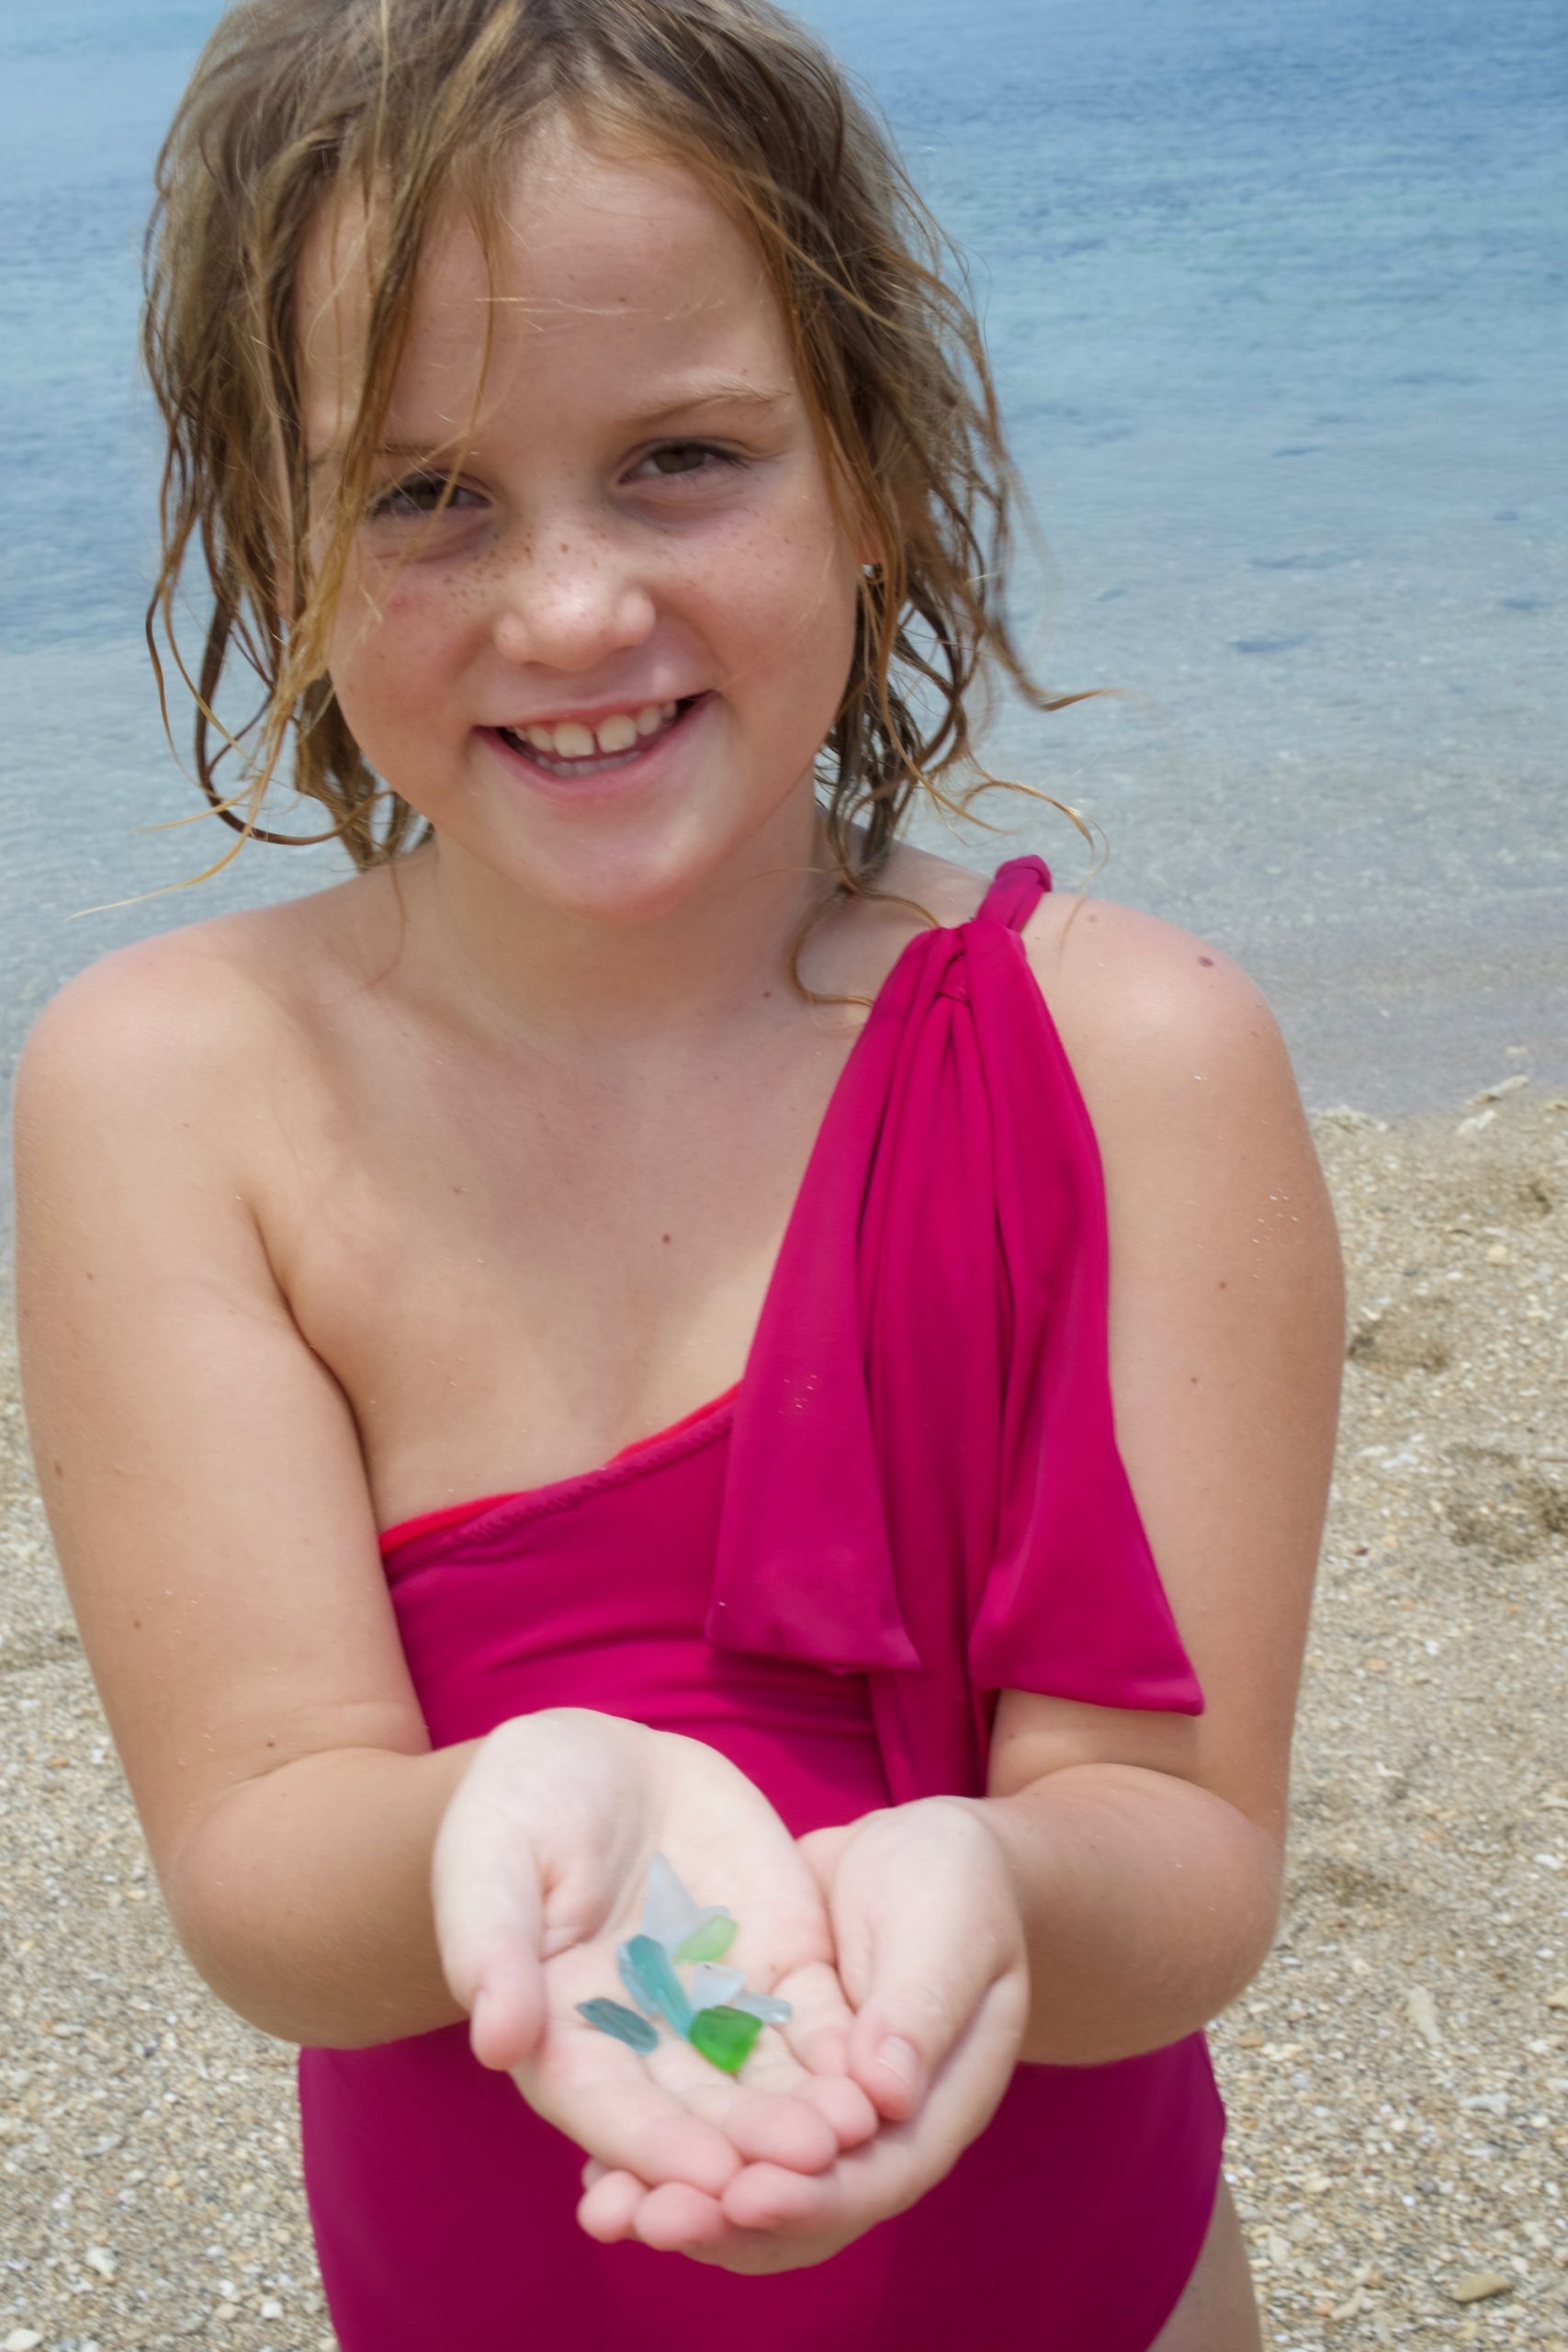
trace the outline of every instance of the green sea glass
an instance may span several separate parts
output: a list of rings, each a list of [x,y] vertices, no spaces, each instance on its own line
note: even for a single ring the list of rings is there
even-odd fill
[[[727,2006],[719,2006],[696,2011],[687,2037],[699,2052],[726,2073],[736,2074],[744,2063],[761,2030],[762,2021],[752,2014]]]
[[[672,1956],[677,1962],[683,1964],[718,1961],[727,1952],[738,1931],[738,1923],[729,1914],[720,1911],[703,1919],[676,1945]]]
[[[677,2033],[688,2037],[694,2013],[662,1944],[650,1936],[638,1934],[617,1946],[617,1960],[624,1981],[643,2007],[663,2016]]]
[[[579,2012],[593,2028],[646,2054],[658,2046],[659,2036],[655,2028],[644,2018],[608,1997],[597,1997],[577,2005]]]

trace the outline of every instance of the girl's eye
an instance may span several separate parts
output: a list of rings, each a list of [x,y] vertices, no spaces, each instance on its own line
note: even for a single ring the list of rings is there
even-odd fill
[[[701,479],[717,469],[738,467],[743,460],[730,453],[709,445],[694,442],[670,442],[649,452],[640,464],[656,468],[654,480]]]
[[[367,508],[367,517],[372,521],[429,517],[439,509],[443,512],[457,509],[459,501],[473,494],[454,484],[443,503],[443,493],[448,488],[446,477],[432,474],[411,477],[395,484],[378,494]]]

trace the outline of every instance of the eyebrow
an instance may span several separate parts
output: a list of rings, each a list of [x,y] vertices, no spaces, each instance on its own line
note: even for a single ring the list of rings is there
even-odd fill
[[[620,429],[632,434],[653,429],[673,418],[716,407],[742,410],[761,418],[777,413],[788,403],[787,390],[761,389],[742,379],[711,379],[702,385],[677,391],[676,395],[649,409],[632,413],[620,420]],[[455,436],[443,441],[383,441],[377,446],[376,457],[428,461],[443,448],[457,449],[460,445]],[[335,444],[307,460],[310,476],[343,454]]]

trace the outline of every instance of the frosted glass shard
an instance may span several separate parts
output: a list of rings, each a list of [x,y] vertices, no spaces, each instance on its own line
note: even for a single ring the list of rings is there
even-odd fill
[[[722,2006],[700,2010],[694,2018],[688,2036],[693,2045],[715,2065],[728,2073],[737,2073],[747,2058],[762,2029],[761,2019],[734,2007]]]
[[[579,2013],[595,2029],[622,2041],[635,2050],[645,2053],[658,2047],[659,2036],[654,2027],[644,2018],[615,2001],[605,1996],[577,2004]]]
[[[757,2018],[762,2022],[777,2024],[787,2022],[793,2014],[792,2004],[772,1996],[745,1992],[733,1995],[729,2006]]]
[[[664,2016],[675,2031],[684,2037],[689,2035],[694,2012],[662,1943],[647,1935],[637,1935],[617,1946],[617,1957],[623,1978],[643,2007]]]
[[[641,1931],[672,1951],[700,1922],[702,1914],[666,1857],[658,1851],[650,1858]]]
[[[657,2018],[662,2015],[660,2006],[649,1990],[645,1977],[639,1973],[627,1958],[628,1946],[623,1942],[616,1950],[617,1967],[624,1985],[633,2000],[649,2018]]]
[[[744,1973],[739,1968],[703,1962],[693,1968],[687,1989],[694,2010],[727,2004],[744,1987]]]
[[[727,1952],[738,1931],[737,1922],[728,1911],[716,1908],[705,1911],[697,1924],[674,1949],[672,1957],[682,1964],[718,1961]]]

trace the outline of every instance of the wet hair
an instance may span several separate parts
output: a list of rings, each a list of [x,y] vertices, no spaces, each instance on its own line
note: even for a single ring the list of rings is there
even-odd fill
[[[408,328],[421,253],[454,204],[476,225],[493,269],[503,200],[522,141],[553,118],[609,149],[682,164],[751,236],[777,296],[841,523],[864,527],[882,560],[861,574],[853,662],[817,773],[837,883],[812,922],[844,893],[881,896],[874,880],[917,795],[953,815],[999,783],[979,764],[973,737],[999,672],[1036,710],[1064,707],[1031,676],[1002,607],[1016,514],[1028,514],[1006,449],[980,331],[964,292],[964,268],[918,198],[885,132],[816,39],[769,0],[239,0],[210,36],[161,153],[146,248],[142,350],[168,434],[161,498],[162,559],[146,626],[166,728],[170,725],[160,638],[196,699],[195,771],[209,802],[244,839],[339,839],[360,869],[392,860],[431,831],[364,759],[337,706],[326,661],[330,628]],[[368,320],[357,406],[345,435],[330,526],[312,548],[297,353],[296,287],[307,235],[326,203],[353,195],[376,226],[367,250]],[[259,823],[264,796],[288,751],[295,789],[330,812],[325,833],[276,834]],[[193,675],[175,639],[175,603],[195,545],[210,588],[205,640]],[[261,690],[254,716],[227,728],[215,706],[244,669]]]

